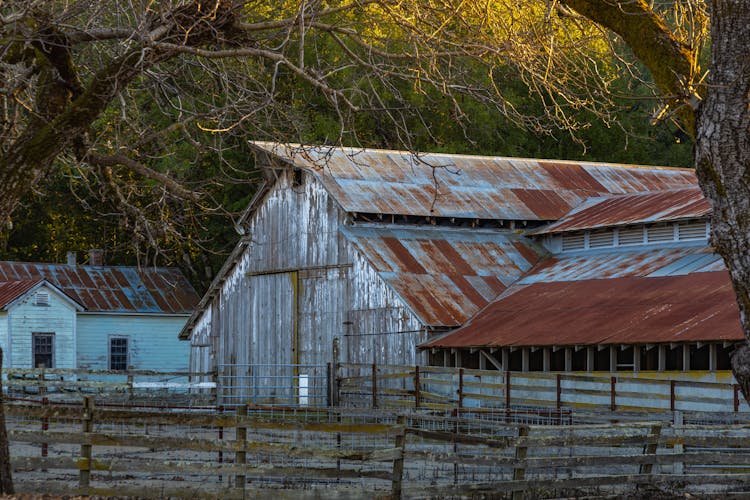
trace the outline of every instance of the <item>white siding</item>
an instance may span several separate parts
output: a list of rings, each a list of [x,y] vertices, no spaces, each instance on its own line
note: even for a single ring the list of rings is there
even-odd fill
[[[129,364],[136,369],[166,371],[187,371],[189,364],[189,344],[178,340],[178,335],[188,317],[168,316],[81,314],[78,318],[78,337],[79,367],[85,369],[109,369],[109,339],[113,336],[128,338]]]
[[[8,315],[8,324],[11,337],[11,359],[13,367],[26,368],[32,368],[32,333],[54,333],[54,368],[76,368],[76,311],[73,305],[56,291],[44,286],[37,290],[49,293],[49,306],[35,306],[35,292],[30,293],[11,306]]]

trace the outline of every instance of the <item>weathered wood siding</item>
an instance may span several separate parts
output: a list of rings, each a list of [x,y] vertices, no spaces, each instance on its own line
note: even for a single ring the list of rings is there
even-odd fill
[[[55,290],[48,287],[43,286],[25,296],[9,308],[8,317],[8,330],[10,337],[10,362],[8,366],[23,368],[32,368],[33,357],[32,333],[54,333],[53,362],[55,368],[76,368],[76,312],[75,307]],[[49,306],[35,306],[36,293],[41,291],[49,294]]]
[[[299,364],[323,365],[332,360],[333,340],[338,337],[341,350],[341,361],[415,364],[416,343],[423,340],[421,324],[340,233],[340,227],[346,223],[346,214],[311,175],[305,173],[297,184],[291,171],[283,172],[249,221],[248,233],[251,240],[221,285],[211,304],[203,312],[191,333],[191,370],[211,369],[206,363],[213,363],[221,369],[224,365]],[[235,366],[229,377],[248,377],[251,370]]]
[[[129,358],[127,363],[135,369],[165,371],[187,371],[189,366],[190,349],[188,344],[178,340],[178,335],[187,320],[186,316],[150,316],[105,314],[79,314],[78,319],[78,368],[109,370],[109,346],[111,337],[126,337],[128,341]]]

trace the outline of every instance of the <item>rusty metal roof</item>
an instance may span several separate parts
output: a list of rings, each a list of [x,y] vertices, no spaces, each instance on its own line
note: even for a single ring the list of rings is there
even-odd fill
[[[39,279],[32,280],[22,280],[6,282],[0,282],[0,309],[5,310],[8,305],[22,295],[32,289],[32,288],[43,280]]]
[[[106,312],[169,314],[187,314],[192,312],[198,302],[199,298],[194,289],[179,270],[174,268],[146,268],[101,266],[74,266],[59,264],[12,262],[0,262],[0,283],[46,280],[89,311]]]
[[[438,226],[402,226],[366,224],[342,227],[343,234],[365,257],[384,281],[388,283],[424,324],[432,326],[459,326],[515,281],[537,261],[540,255],[532,243],[513,232],[465,228],[449,228]]]
[[[513,286],[500,298],[482,311],[465,326],[441,338],[425,343],[420,347],[450,347],[555,346],[713,341],[736,341],[744,339],[735,297],[727,271],[719,271],[676,276],[650,277],[629,277],[600,280],[567,281]]]
[[[502,220],[557,220],[584,200],[596,196],[691,187],[698,186],[693,170],[673,168],[477,156],[441,154],[413,154],[408,152],[334,147],[315,147],[263,142],[250,142],[263,153],[269,153],[296,167],[312,172],[347,212]]]
[[[726,270],[722,260],[708,245],[685,244],[669,248],[622,248],[552,256],[541,261],[529,272],[518,281],[519,285],[545,282],[605,279],[632,276],[643,276],[648,277],[680,275],[698,272],[708,272]]]
[[[710,214],[710,206],[700,190],[695,188],[660,191],[590,198],[574,209],[560,220],[545,227],[529,231],[528,234],[546,234],[634,224],[704,218]]]

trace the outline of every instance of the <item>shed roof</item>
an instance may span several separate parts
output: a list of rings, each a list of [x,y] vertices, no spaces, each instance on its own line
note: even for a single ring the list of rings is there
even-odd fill
[[[347,212],[503,220],[557,220],[584,200],[593,196],[693,187],[698,184],[692,169],[624,165],[431,153],[427,154],[384,150],[332,147],[316,147],[264,142],[251,142],[261,152],[273,155],[294,166],[312,172]]]
[[[197,304],[199,296],[178,268],[147,268],[100,266],[75,266],[60,264],[13,262],[0,262],[0,282],[22,282],[46,280],[91,312],[111,312],[165,314],[190,314]],[[27,284],[7,285],[8,294],[14,287],[27,286]]]
[[[678,189],[589,198],[558,221],[542,228],[531,230],[526,234],[544,234],[565,232],[633,224],[703,218],[710,214],[710,205],[698,188]]]
[[[84,306],[73,299],[64,292],[54,285],[50,283],[45,279],[37,278],[38,279],[20,280],[16,281],[0,282],[0,309],[4,310],[8,310],[11,305],[28,293],[44,285],[52,288],[79,310],[85,310]]]
[[[732,285],[726,270],[677,276],[641,277],[634,276],[602,280],[567,281],[514,286],[479,314],[467,325],[441,338],[425,343],[421,347],[455,347],[546,346],[718,341],[738,341],[744,339]]]
[[[510,231],[503,231],[433,226],[416,227],[369,225],[342,227],[343,234],[364,256],[384,281],[386,281],[425,325],[450,327],[460,325],[496,297],[534,264],[539,259],[540,253],[531,242]]]

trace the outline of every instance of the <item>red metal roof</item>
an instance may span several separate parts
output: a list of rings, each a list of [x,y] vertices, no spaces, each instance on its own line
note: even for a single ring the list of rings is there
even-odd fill
[[[89,311],[170,314],[187,314],[192,312],[200,299],[193,288],[180,271],[174,268],[147,268],[100,266],[73,266],[58,264],[11,262],[0,262],[0,282],[37,282],[43,278],[83,306]],[[14,286],[8,285],[8,294]]]
[[[554,346],[713,341],[738,341],[744,339],[733,289],[727,271],[721,271],[677,276],[651,277],[629,277],[601,280],[591,280],[517,285],[508,290],[497,300],[482,311],[465,326],[441,338],[425,343],[422,347],[451,347]]]
[[[560,218],[587,198],[604,195],[694,187],[698,185],[693,170],[685,169],[607,164],[441,154],[412,154],[408,152],[331,147],[304,147],[297,145],[260,142],[252,142],[252,146],[314,174],[344,209],[349,212],[504,220],[554,220]]]
[[[516,280],[535,263],[539,255],[532,244],[513,232],[464,228],[397,226],[381,226],[368,224],[342,228],[344,235],[361,252],[383,280],[387,282],[424,324],[432,326],[459,326]]]
[[[641,223],[703,218],[710,214],[709,202],[704,198],[700,189],[691,188],[590,198],[574,209],[560,220],[546,227],[530,231],[528,234],[542,234],[564,232]]]
[[[5,309],[9,304],[32,288],[42,280],[40,279],[33,280],[24,280],[5,282],[0,282],[0,309]]]

